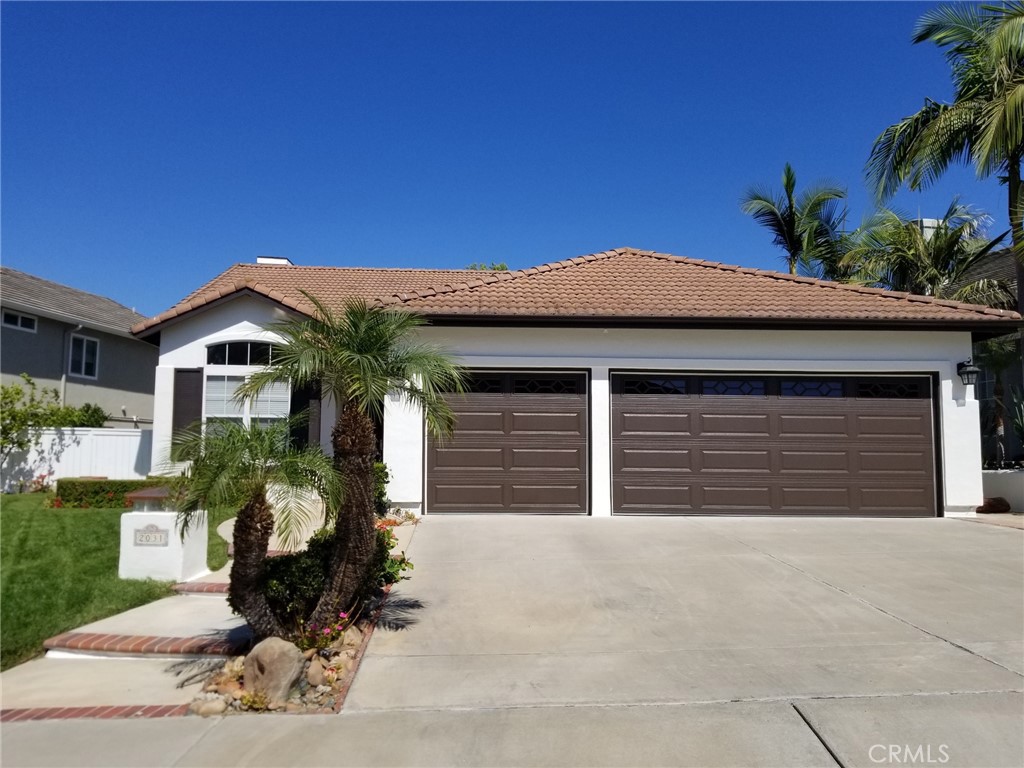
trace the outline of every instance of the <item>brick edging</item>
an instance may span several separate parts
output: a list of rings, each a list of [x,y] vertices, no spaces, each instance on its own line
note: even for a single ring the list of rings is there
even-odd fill
[[[88,719],[127,719],[176,717],[188,714],[189,704],[182,705],[133,705],[99,706],[55,707],[13,708],[0,710],[0,721],[5,723],[35,720]]]
[[[367,628],[363,635],[362,641],[354,658],[351,672],[346,678],[342,686],[338,689],[333,710],[326,708],[320,711],[326,713],[332,712],[336,714],[341,712],[350,689],[359,668],[369,642],[376,628],[393,585],[388,584],[383,587],[384,595],[367,624]]]
[[[175,584],[172,588],[176,592],[180,594],[227,594],[230,586],[226,583],[204,582],[184,582]]]
[[[223,635],[204,637],[179,637],[102,634],[71,631],[49,638],[43,644],[46,650],[72,650],[129,654],[184,655],[236,655],[249,645],[249,641],[233,642]]]

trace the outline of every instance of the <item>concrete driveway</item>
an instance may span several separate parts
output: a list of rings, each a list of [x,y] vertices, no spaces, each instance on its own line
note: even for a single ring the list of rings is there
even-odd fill
[[[415,530],[407,552],[416,564],[412,579],[397,586],[340,717],[270,715],[206,720],[17,722],[3,725],[2,762],[5,766],[59,765],[264,766],[528,766],[875,766],[882,765],[1017,766],[1024,764],[1024,532],[953,520],[874,520],[666,518],[608,519],[452,516],[425,519]]]
[[[720,724],[716,744],[750,747],[737,762],[776,765],[820,760],[822,745],[844,765],[871,765],[893,745],[929,748],[935,761],[944,743],[949,765],[1022,765],[1024,721],[1024,537],[1020,531],[950,520],[648,518],[468,517],[425,518],[408,551],[417,566],[412,579],[394,590],[385,628],[374,637],[346,706],[349,714],[403,710],[485,712],[523,708],[550,719],[565,708],[643,707],[641,720],[666,716],[665,729],[681,728],[694,714],[713,719],[735,711],[731,729]]]

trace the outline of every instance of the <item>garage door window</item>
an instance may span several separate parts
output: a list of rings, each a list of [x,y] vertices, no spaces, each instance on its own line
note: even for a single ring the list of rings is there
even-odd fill
[[[801,379],[783,379],[780,383],[780,394],[784,397],[843,397],[844,391],[843,382],[839,380]]]
[[[701,391],[703,395],[750,396],[766,396],[766,383],[763,379],[743,378],[704,378],[701,383]]]
[[[567,377],[535,377],[515,376],[513,383],[513,394],[568,394],[572,395],[579,394],[580,378],[575,376]]]
[[[659,378],[637,377],[624,377],[621,392],[625,395],[685,395],[688,391],[687,380],[683,378]]]

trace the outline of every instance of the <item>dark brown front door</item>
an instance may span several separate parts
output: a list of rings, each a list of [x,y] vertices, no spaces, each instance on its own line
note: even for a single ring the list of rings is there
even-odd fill
[[[588,434],[587,377],[581,373],[477,372],[472,375],[465,394],[447,396],[457,418],[454,436],[441,440],[431,438],[428,443],[427,468],[427,513],[472,512],[587,513]]]
[[[937,510],[931,381],[928,377],[883,377],[814,375],[702,374],[623,374],[612,379],[612,416],[613,508],[616,513],[679,514],[934,516]]]

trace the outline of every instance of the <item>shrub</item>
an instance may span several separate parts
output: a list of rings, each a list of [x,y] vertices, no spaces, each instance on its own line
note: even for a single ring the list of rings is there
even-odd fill
[[[281,624],[292,632],[292,637],[301,647],[324,647],[338,638],[351,621],[347,613],[339,614],[339,621],[334,625],[322,628],[307,624],[327,583],[334,547],[334,530],[322,529],[312,536],[305,550],[268,559],[265,564],[262,584],[269,606]],[[391,551],[398,541],[390,528],[382,527],[377,529],[376,538],[377,546],[367,582],[361,591],[359,601],[365,600],[383,585],[394,583],[401,579],[401,573],[414,567],[404,554],[392,555]]]
[[[110,416],[99,406],[92,403],[87,403],[82,406],[74,410],[77,412],[72,419],[73,423],[54,426],[86,427],[99,428],[105,424]]]
[[[388,484],[391,478],[390,473],[385,463],[377,461],[374,465],[374,502],[377,515],[381,517],[387,515],[390,507],[390,501],[388,497]]]
[[[120,480],[65,478],[56,481],[56,495],[52,503],[53,508],[122,508],[132,505],[125,500],[125,494],[148,487],[171,486],[177,482],[177,478],[157,478],[142,480]]]

